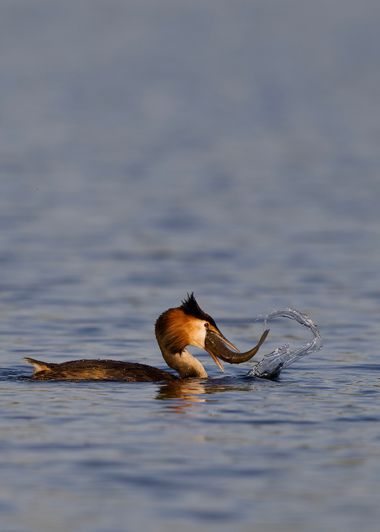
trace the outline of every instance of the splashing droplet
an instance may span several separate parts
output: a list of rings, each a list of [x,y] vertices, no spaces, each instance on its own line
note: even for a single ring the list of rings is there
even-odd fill
[[[249,372],[247,376],[266,378],[274,378],[278,376],[283,369],[289,366],[298,360],[315,351],[321,349],[322,345],[322,340],[318,328],[311,319],[310,317],[294,309],[289,308],[284,310],[279,310],[271,313],[264,317],[264,325],[266,329],[269,322],[275,319],[284,317],[296,321],[310,330],[313,336],[312,340],[298,348],[292,349],[287,344],[280,346],[270,353],[264,355],[263,359],[257,363]]]

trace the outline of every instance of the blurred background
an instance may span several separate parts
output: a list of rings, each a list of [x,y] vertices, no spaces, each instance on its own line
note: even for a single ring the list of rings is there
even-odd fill
[[[0,170],[2,299],[26,296],[33,306],[71,292],[87,291],[111,303],[113,297],[135,298],[148,305],[174,303],[189,289],[209,301],[222,295],[219,312],[232,303],[242,315],[288,303],[312,310],[323,292],[327,308],[351,301],[359,287],[378,292],[380,192],[379,163],[380,127],[378,116],[380,102],[379,35],[380,6],[374,1],[268,2],[158,1],[6,1],[1,2],[0,32],[1,100]]]
[[[380,64],[380,3],[375,0],[285,0],[194,0],[185,3],[174,0],[1,0],[0,9],[0,323],[2,366],[20,371],[23,355],[41,353],[51,360],[108,355],[125,358],[129,352],[142,361],[163,366],[153,338],[153,321],[164,308],[177,305],[188,291],[194,291],[200,302],[242,349],[253,344],[252,318],[288,305],[309,313],[321,327],[326,349],[313,359],[335,364],[346,362],[376,364],[378,349],[380,242]],[[368,531],[376,520],[367,508],[365,512]]]

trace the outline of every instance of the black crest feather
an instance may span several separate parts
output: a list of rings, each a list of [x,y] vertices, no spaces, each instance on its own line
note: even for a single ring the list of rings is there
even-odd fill
[[[212,317],[203,311],[198,304],[196,300],[193,291],[191,294],[187,294],[187,296],[182,302],[181,308],[185,313],[201,320],[207,321],[216,327],[216,324]]]

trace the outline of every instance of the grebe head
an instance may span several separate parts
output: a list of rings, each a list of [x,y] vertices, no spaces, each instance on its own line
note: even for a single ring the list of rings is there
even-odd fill
[[[191,345],[206,350],[220,369],[224,370],[220,358],[229,363],[238,363],[246,361],[254,355],[253,352],[247,359],[247,353],[240,353],[237,349],[220,331],[213,318],[202,310],[196,300],[192,292],[182,303],[179,307],[170,309],[163,313],[158,319],[155,327],[156,337],[165,360],[169,366],[178,371],[181,377],[208,377],[202,364],[186,350],[186,346]]]

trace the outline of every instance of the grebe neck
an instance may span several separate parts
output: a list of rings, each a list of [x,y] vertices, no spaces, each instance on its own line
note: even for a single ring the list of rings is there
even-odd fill
[[[208,375],[204,367],[199,360],[194,357],[190,352],[185,349],[179,352],[172,352],[164,347],[160,343],[160,348],[164,359],[168,366],[177,371],[181,378],[207,378]]]

